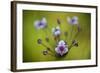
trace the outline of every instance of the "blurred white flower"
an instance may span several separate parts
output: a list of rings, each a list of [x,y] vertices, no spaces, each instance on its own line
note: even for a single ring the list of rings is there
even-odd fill
[[[78,17],[76,16],[71,17],[73,18],[67,17],[67,19],[68,23],[72,25],[78,24]]]
[[[57,36],[61,34],[60,27],[58,26],[54,28],[52,28],[52,32],[54,36]]]
[[[46,27],[47,25],[47,21],[45,17],[43,17],[42,20],[37,20],[34,22],[34,26],[38,29],[41,29]]]
[[[60,41],[59,42],[56,48],[55,49],[56,53],[62,56],[68,52],[68,45],[62,40]]]

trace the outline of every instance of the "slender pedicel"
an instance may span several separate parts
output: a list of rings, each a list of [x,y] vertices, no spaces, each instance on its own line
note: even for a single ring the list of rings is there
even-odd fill
[[[49,38],[47,37],[45,38],[46,42],[49,42]]]
[[[50,55],[54,57],[56,57],[54,55],[50,53],[46,50],[44,50],[43,53],[43,55]]]
[[[77,31],[74,37],[72,38],[75,39],[76,39],[79,34],[81,30],[81,28],[79,24],[77,27]]]
[[[79,24],[77,26],[78,32],[82,31],[81,30],[81,28]]]
[[[76,32],[76,33],[73,38],[74,39],[76,39],[79,34],[79,32]]]
[[[59,18],[58,17],[57,22],[60,26],[61,23]]]
[[[39,39],[37,40],[38,44],[40,44],[46,48],[48,48],[46,49],[52,53],[54,53],[50,48],[43,43],[41,39]]]
[[[60,40],[60,35],[56,36],[54,36],[54,41],[55,39],[56,45]]]
[[[47,54],[53,57],[54,57],[56,56],[50,53]]]
[[[72,41],[72,35],[74,27],[73,25],[70,31],[69,40]]]
[[[52,53],[54,53],[54,51],[53,51],[49,48],[46,49]]]
[[[65,39],[66,40],[68,40],[68,32],[65,31],[64,33]]]
[[[41,39],[39,39],[38,38],[37,43],[42,45],[43,46],[47,48],[50,48],[48,47],[43,43]]]
[[[73,40],[71,45],[67,48],[69,48],[69,50],[74,46],[78,47],[78,42],[75,40]]]
[[[68,32],[64,32],[64,35],[67,36],[68,36]]]

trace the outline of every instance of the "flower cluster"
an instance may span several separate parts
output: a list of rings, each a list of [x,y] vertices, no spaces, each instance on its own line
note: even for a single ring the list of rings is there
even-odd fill
[[[62,36],[63,31],[61,31],[60,24],[61,26],[61,22],[60,19],[57,19],[57,24],[59,24],[55,27],[52,27],[51,31],[53,31],[51,33],[54,38],[54,39],[56,43],[54,44],[56,44],[55,47],[51,48],[44,44],[41,38],[40,37],[37,41],[39,45],[40,44],[46,48],[47,49],[43,50],[42,54],[43,52],[43,55],[50,55],[56,57],[60,56],[61,57],[62,57],[67,54],[68,54],[70,49],[75,46],[78,47],[78,41],[76,40],[75,39],[78,34],[80,31],[80,26],[78,21],[78,17],[77,16],[73,16],[71,19],[71,17],[67,17],[67,21],[70,25],[74,26],[72,25],[76,25],[77,27],[77,32],[74,39],[71,39],[71,42],[73,43],[69,44],[68,43],[67,41],[62,39],[62,38],[59,37]],[[35,28],[37,29],[41,29],[41,30],[45,28],[48,29],[47,19],[44,17],[40,20],[36,20],[34,23]],[[49,43],[50,38],[48,37],[44,38],[46,39],[47,43]],[[68,35],[67,31],[64,31],[64,34],[65,36]],[[73,31],[69,32],[72,33],[73,33]]]

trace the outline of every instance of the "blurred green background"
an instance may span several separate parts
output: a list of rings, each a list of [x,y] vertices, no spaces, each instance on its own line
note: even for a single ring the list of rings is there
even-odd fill
[[[68,12],[59,12],[47,11],[43,11],[27,10],[23,10],[23,62],[33,62],[50,61],[56,61],[67,60],[65,61],[70,60],[78,60],[91,59],[91,37],[90,39],[91,35],[91,15],[88,13],[84,13]],[[52,35],[52,28],[57,26],[58,25],[57,23],[57,19],[59,18],[61,23],[60,26],[62,32],[61,37],[62,40],[66,40],[69,45],[71,42],[69,38],[69,37],[73,38],[73,37],[75,34],[76,30],[76,26],[72,27],[75,29],[74,30],[71,37],[70,34],[72,33],[70,33],[72,26],[67,22],[67,16],[71,17],[76,16],[77,16],[79,20],[78,20],[81,27],[81,31],[78,36],[79,37],[75,38],[78,42],[79,46],[77,47],[73,47],[65,57],[56,57],[48,55],[44,56],[42,52],[46,49],[46,48],[41,45],[40,46],[37,42],[37,39],[41,38],[44,44],[45,43],[48,47],[49,45],[54,52],[55,47],[54,47],[56,44],[54,40],[54,37]],[[44,16],[47,20],[47,22],[48,28],[43,30],[37,30],[34,26],[34,21],[39,20],[41,20]],[[47,37],[49,37],[50,40],[48,44],[45,39]],[[64,36],[63,32],[68,32],[68,35],[66,36]]]

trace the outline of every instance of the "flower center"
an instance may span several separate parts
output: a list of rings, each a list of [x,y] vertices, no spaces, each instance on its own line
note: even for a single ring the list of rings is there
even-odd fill
[[[72,23],[76,22],[75,21],[75,19],[72,19]]]
[[[65,49],[63,48],[65,47],[61,46],[59,47],[60,51],[63,51]]]
[[[55,29],[55,32],[59,31],[57,30],[59,29]]]
[[[43,25],[42,21],[41,23],[40,21],[39,26]]]

